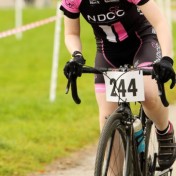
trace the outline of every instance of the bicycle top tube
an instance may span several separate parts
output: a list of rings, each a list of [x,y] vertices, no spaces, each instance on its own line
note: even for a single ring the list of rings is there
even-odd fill
[[[97,67],[83,66],[81,69],[81,73],[104,74],[105,72],[112,71],[118,71],[127,72],[136,70],[144,72],[143,73],[143,75],[152,75],[153,74],[152,69],[134,68],[130,68],[127,66],[122,67],[118,68],[109,68]],[[69,79],[68,78],[68,83],[66,89],[66,94],[68,93],[70,85],[71,85],[71,89],[72,97],[76,104],[80,104],[81,102],[81,101],[78,95],[77,88],[77,81],[76,83],[77,77],[74,76]],[[159,81],[158,76],[159,75],[154,75],[154,80],[155,78],[158,86],[159,94],[159,95],[164,106],[167,107],[169,104],[166,97],[165,91],[164,84]],[[152,66],[150,65],[149,65],[150,67]]]

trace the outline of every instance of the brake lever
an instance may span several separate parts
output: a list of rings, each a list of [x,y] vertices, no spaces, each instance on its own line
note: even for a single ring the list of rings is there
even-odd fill
[[[167,107],[169,106],[169,103],[166,97],[165,89],[164,84],[165,83],[161,83],[159,79],[159,75],[156,74],[154,70],[154,73],[152,75],[152,79],[155,79],[157,82],[158,90],[160,98],[164,106]],[[153,62],[155,63],[152,63],[152,66],[154,66],[154,64],[157,62]]]
[[[71,86],[71,89],[72,97],[74,101],[76,104],[80,104],[81,102],[81,101],[78,95],[77,88],[77,77],[74,77],[71,72],[70,72],[68,76],[68,80],[66,88],[66,93],[67,95]]]
[[[158,87],[159,95],[164,106],[167,107],[169,106],[169,102],[167,100],[165,92],[164,83],[159,83],[161,82],[157,79],[156,79]]]
[[[76,104],[80,104],[81,102],[81,101],[78,95],[77,88],[77,77],[75,77],[71,82],[71,88],[72,92],[71,90],[72,94],[72,97],[74,101]]]
[[[70,88],[71,82],[71,73],[69,73],[68,78],[68,80],[66,88],[66,94],[68,94]]]
[[[66,88],[66,92],[64,93],[68,94],[70,88],[71,82],[69,78],[67,84]]]

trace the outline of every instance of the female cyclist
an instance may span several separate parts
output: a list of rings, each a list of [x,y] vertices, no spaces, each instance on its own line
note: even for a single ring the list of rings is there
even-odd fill
[[[148,64],[157,61],[154,67],[155,72],[157,72],[160,77],[159,79],[164,83],[171,79],[172,79],[171,89],[175,84],[175,74],[173,69],[171,33],[165,18],[158,7],[154,0],[63,0],[60,8],[64,13],[65,41],[67,47],[73,58],[71,61],[67,63],[63,71],[68,79],[69,74],[70,62],[77,62],[79,64],[86,64],[82,54],[82,47],[80,37],[80,13],[91,26],[92,26],[96,40],[97,48],[95,59],[95,67],[119,67],[120,65],[129,64],[135,67],[144,67]],[[159,97],[156,82],[150,78],[152,77],[147,75],[144,79],[145,87],[145,101],[141,102],[146,114],[155,124],[159,145],[159,164],[161,168],[165,169],[170,167],[174,163],[176,156],[176,152],[173,126],[168,117],[168,107],[163,106]],[[102,75],[95,75],[95,89],[96,97],[99,109],[100,128],[101,130],[105,122],[105,117],[112,113],[117,106],[117,103],[106,102],[104,79]]]

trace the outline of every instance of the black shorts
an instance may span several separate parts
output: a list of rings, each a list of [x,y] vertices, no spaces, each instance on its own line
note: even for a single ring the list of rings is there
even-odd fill
[[[96,55],[95,63],[95,67],[116,68],[125,64],[133,65],[135,67],[143,66],[146,64],[151,63],[156,60],[161,58],[162,56],[160,46],[158,42],[157,36],[154,34],[150,34],[138,36],[137,34],[136,34],[119,43],[103,43],[103,48],[104,48],[101,52],[98,48]],[[99,74],[95,75],[95,84],[100,85],[100,87],[104,84],[104,80],[103,75]],[[102,89],[103,88],[101,88],[100,93]],[[96,90],[96,92],[98,91],[100,90]]]

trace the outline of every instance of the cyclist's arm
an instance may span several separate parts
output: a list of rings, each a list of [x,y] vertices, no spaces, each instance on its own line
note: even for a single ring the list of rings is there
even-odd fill
[[[161,45],[162,55],[163,56],[168,56],[172,58],[173,57],[172,52],[172,37],[171,32],[169,28],[169,25],[161,11],[154,0],[149,0],[148,2],[143,5],[137,7],[139,7],[139,8],[143,13],[148,20],[152,25],[156,31],[160,45]]]
[[[79,18],[73,19],[69,18],[66,16],[64,16],[64,28],[65,42],[66,46],[71,54],[75,51],[80,51],[80,53],[82,49],[80,37],[80,20]]]

